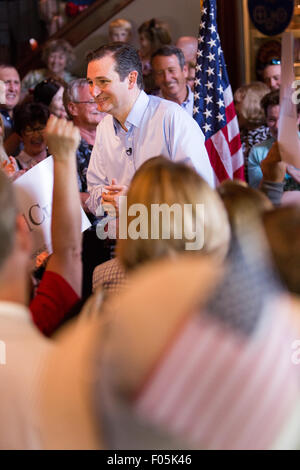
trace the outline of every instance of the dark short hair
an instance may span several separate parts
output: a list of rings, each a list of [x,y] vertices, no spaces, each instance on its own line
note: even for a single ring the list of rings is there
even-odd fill
[[[272,58],[266,62],[262,65],[262,66],[263,71],[266,67],[276,65],[281,65],[281,61],[280,58]]]
[[[161,21],[155,18],[153,18],[141,24],[138,29],[138,34],[143,34],[147,37],[151,44],[151,53],[155,52],[155,50],[164,45],[171,44],[172,41],[169,26],[166,22]]]
[[[181,49],[177,48],[176,46],[170,45],[165,45],[154,52],[151,57],[151,65],[153,61],[153,59],[157,56],[164,56],[166,57],[174,55],[177,57],[181,69],[182,71],[185,64],[185,60],[184,55]]]
[[[46,105],[47,106],[49,106],[53,98],[57,92],[63,85],[59,82],[58,81],[51,78],[50,79],[46,79],[35,86],[33,94],[34,98],[34,101],[38,103],[42,103]]]
[[[264,96],[261,101],[261,105],[264,110],[265,116],[267,116],[267,111],[269,106],[276,106],[280,104],[280,97],[279,90],[274,90]],[[300,103],[298,103],[296,107],[297,107],[297,114],[300,114]]]
[[[21,135],[24,130],[29,126],[31,127],[37,123],[39,123],[42,125],[46,125],[49,118],[50,113],[48,107],[41,103],[27,103],[22,105],[21,105],[16,109],[14,117],[15,121],[15,129],[17,134]]]
[[[10,69],[14,69],[19,73],[15,66],[11,64],[4,62],[0,61],[0,69],[8,68]]]
[[[264,96],[261,101],[261,105],[264,110],[265,116],[267,116],[267,111],[269,106],[275,106],[279,105],[280,100],[279,95],[279,90],[274,90],[276,91],[272,91]]]
[[[107,55],[111,55],[116,62],[115,69],[119,76],[121,81],[124,81],[131,71],[138,71],[137,84],[138,88],[143,89],[142,64],[140,58],[136,49],[132,46],[128,44],[120,43],[114,43],[112,44],[104,45],[97,49],[87,55],[87,63],[103,58]]]

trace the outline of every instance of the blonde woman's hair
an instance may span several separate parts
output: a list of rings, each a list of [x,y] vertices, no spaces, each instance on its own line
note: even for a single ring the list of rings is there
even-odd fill
[[[234,94],[234,101],[240,103],[241,103],[240,112],[244,118],[249,124],[257,126],[261,125],[265,123],[265,116],[264,111],[261,105],[261,100],[264,96],[270,92],[269,87],[262,82],[256,81],[238,88]]]
[[[232,231],[233,234],[240,228],[247,228],[247,224],[249,224],[252,219],[256,219],[261,220],[264,213],[273,208],[273,206],[271,202],[265,194],[258,190],[248,186],[246,183],[238,180],[225,180],[217,189],[227,211],[228,216]]]
[[[123,29],[129,34],[131,34],[132,30],[132,24],[128,20],[120,18],[117,18],[109,23],[109,31],[113,30],[114,29]]]
[[[153,204],[166,204],[168,208],[175,204],[179,204],[182,212],[185,205],[192,205],[192,218],[188,223],[190,227],[196,225],[196,220],[202,224],[200,229],[204,229],[204,242],[201,252],[206,253],[214,253],[223,258],[227,252],[230,238],[230,228],[225,209],[217,193],[190,167],[182,163],[175,163],[163,157],[159,156],[146,161],[135,174],[128,191],[127,198],[127,206],[128,210],[133,204],[142,204],[147,208],[148,214],[148,239],[133,239],[129,238],[118,240],[117,249],[117,254],[125,269],[129,270],[135,268],[138,264],[184,251],[191,240],[186,238],[183,228],[184,217],[180,218],[170,217],[170,239],[163,239],[161,219],[159,225],[159,235],[158,239],[151,238],[151,210]],[[203,222],[196,208],[196,204],[204,204],[204,228]],[[175,238],[174,234],[179,230],[182,235],[180,239]],[[127,216],[128,227],[134,217]]]

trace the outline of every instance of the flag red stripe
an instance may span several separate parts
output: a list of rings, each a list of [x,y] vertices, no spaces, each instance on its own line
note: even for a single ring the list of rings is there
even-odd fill
[[[239,179],[243,181],[245,181],[244,171],[244,167],[243,166],[239,168],[235,171],[234,172],[234,179]]]
[[[227,123],[231,121],[236,115],[233,101],[227,106],[226,107],[225,111],[227,122]]]
[[[218,153],[215,148],[211,139],[209,139],[205,141],[206,148],[208,153],[211,164],[220,183],[222,181],[230,178],[222,162]]]
[[[229,145],[231,156],[238,152],[241,147],[241,143],[240,136],[238,133],[235,138],[230,142],[229,141]]]

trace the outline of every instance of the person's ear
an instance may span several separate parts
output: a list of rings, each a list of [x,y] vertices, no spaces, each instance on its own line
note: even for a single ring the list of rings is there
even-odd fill
[[[68,102],[67,109],[68,107],[68,112],[73,116],[77,116],[78,114],[78,112],[76,104],[72,102],[70,102],[69,104]]]
[[[184,77],[187,79],[189,70],[187,64],[184,65],[182,70],[183,70]]]
[[[129,89],[135,88],[134,87],[137,82],[138,74],[138,72],[137,71],[131,71],[129,74],[128,78],[129,82]]]

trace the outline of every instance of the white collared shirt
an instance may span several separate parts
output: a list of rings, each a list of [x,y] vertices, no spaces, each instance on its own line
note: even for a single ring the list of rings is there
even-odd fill
[[[185,100],[180,105],[183,109],[187,111],[189,115],[193,117],[194,98],[194,94],[191,89],[189,85],[186,85],[187,92],[187,96]],[[164,99],[161,89],[158,94],[159,97],[163,99]]]
[[[213,188],[215,185],[213,173],[204,143],[204,136],[197,122],[177,104],[154,96],[148,96],[145,92],[141,91],[125,122],[128,132],[124,131],[120,125],[111,115],[107,115],[99,124],[97,128],[96,138],[87,173],[88,190],[90,194],[87,204],[91,211],[95,214],[100,204],[103,187],[111,183],[112,178],[116,179],[118,184],[129,185],[134,173],[144,162],[150,158],[161,155],[176,162],[181,162],[191,165]]]

